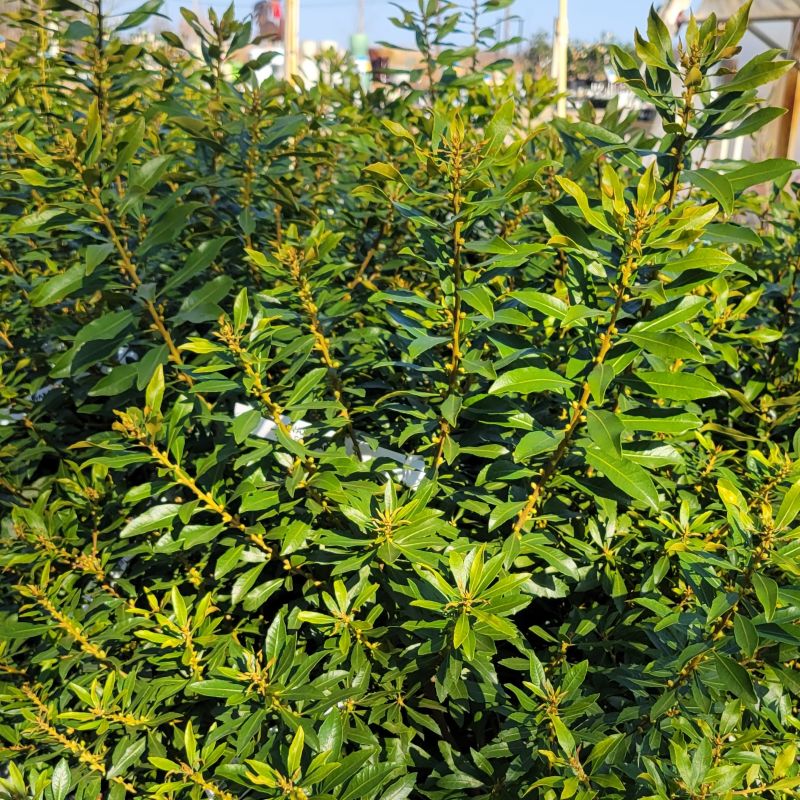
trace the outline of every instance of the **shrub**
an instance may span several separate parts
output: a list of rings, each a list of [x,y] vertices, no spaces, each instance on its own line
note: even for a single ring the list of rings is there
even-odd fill
[[[746,8],[724,25],[690,22],[678,53],[654,11],[632,55],[614,51],[619,78],[659,112],[664,134],[652,136],[612,102],[599,121],[588,107],[571,120],[549,119],[550,84],[506,77],[503,61],[481,73],[473,48],[448,43],[460,26],[489,38],[480,15],[502,5],[488,0],[465,11],[434,0],[398,17],[422,47],[424,69],[406,86],[365,91],[347,67],[312,87],[253,77],[267,55],[227,77],[226,60],[252,38],[230,9],[204,27],[190,11],[182,14],[203,45],[196,59],[171,32],[152,46],[121,38],[158,9],[157,1],[110,21],[101,5],[22,3],[2,63],[2,403],[1,749],[6,768],[0,795],[8,798],[191,797],[382,798],[786,798],[798,796],[798,461],[797,204],[787,159],[702,165],[699,156],[716,140],[752,134],[780,114],[758,101],[757,89],[791,67],[770,51],[725,76],[748,20]]]

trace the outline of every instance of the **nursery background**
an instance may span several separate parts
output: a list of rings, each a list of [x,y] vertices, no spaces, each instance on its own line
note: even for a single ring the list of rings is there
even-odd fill
[[[800,484],[797,164],[786,156],[794,114],[765,100],[796,80],[795,60],[772,46],[749,58],[740,49],[752,8],[665,21],[654,11],[629,43],[562,49],[505,39],[507,2],[422,0],[394,13],[399,37],[417,45],[408,64],[373,62],[372,75],[334,49],[316,56],[314,75],[286,68],[266,19],[183,9],[181,29],[165,26],[156,0],[116,16],[99,0],[24,0],[5,9],[0,76],[0,797],[11,799],[270,798],[349,800],[797,798],[800,678]]]

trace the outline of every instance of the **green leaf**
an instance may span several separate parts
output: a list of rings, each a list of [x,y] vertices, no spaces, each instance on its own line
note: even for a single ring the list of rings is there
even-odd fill
[[[708,302],[705,298],[692,295],[674,300],[659,306],[653,313],[643,320],[635,324],[630,330],[630,334],[646,333],[655,333],[671,329],[683,322],[693,319]]]
[[[461,291],[461,298],[466,304],[477,311],[488,319],[494,319],[494,297],[491,292],[486,286],[480,285],[474,285]]]
[[[548,391],[561,392],[571,387],[574,383],[551,370],[532,367],[525,367],[506,372],[495,380],[489,388],[489,394],[505,395],[511,393],[525,394]]]
[[[219,275],[201,287],[193,291],[183,302],[178,312],[173,318],[174,322],[184,322],[199,323],[217,319],[224,313],[218,303],[226,297],[233,284],[232,279],[226,275]]]
[[[555,450],[558,445],[563,438],[563,432],[559,431],[539,430],[530,432],[524,436],[522,438],[514,450],[514,460],[518,462],[527,460],[535,456]]]
[[[618,238],[618,234],[608,223],[603,214],[592,209],[589,205],[588,199],[584,191],[575,182],[568,178],[561,176],[556,176],[556,179],[567,194],[571,195],[575,199],[584,218],[589,224],[606,234],[614,238]]]
[[[734,633],[736,641],[739,646],[742,653],[745,658],[751,658],[754,654],[758,646],[759,640],[758,632],[750,619],[740,614],[736,614],[734,618]]]
[[[486,148],[486,153],[490,154],[500,148],[511,130],[514,120],[515,109],[513,100],[506,100],[497,110],[487,125],[485,130]]]
[[[298,726],[289,748],[287,760],[287,767],[289,776],[294,776],[296,772],[300,769],[300,765],[304,746],[304,730],[302,726]]]
[[[464,613],[461,613],[458,617],[455,625],[453,637],[453,647],[459,649],[470,633],[470,625],[468,616]]]
[[[599,405],[604,402],[606,392],[615,376],[615,370],[608,364],[595,364],[588,377],[587,380],[593,401]]]
[[[415,337],[408,346],[408,354],[411,359],[416,359],[423,353],[438,345],[443,344],[449,341],[448,337],[420,335]]]
[[[681,401],[701,399],[723,395],[724,390],[709,380],[693,373],[679,372],[636,372],[636,377],[646,384],[655,396],[661,399]]]
[[[214,579],[219,580],[237,566],[244,550],[244,545],[239,545],[228,550],[217,560],[214,571]]]
[[[184,747],[188,764],[194,766],[197,762],[197,744],[191,721],[187,723],[184,733]]]
[[[693,414],[676,409],[639,407],[632,409],[619,415],[619,419],[628,430],[641,431],[679,436],[701,427],[703,421]]]
[[[644,503],[656,511],[659,506],[658,494],[651,477],[644,469],[634,462],[607,451],[602,451],[596,447],[592,447],[586,450],[587,461],[596,469],[604,474],[612,484],[629,496]]]
[[[765,619],[769,622],[774,616],[777,604],[778,594],[778,585],[773,579],[758,572],[752,574],[752,582],[758,599],[764,611]]]
[[[154,766],[163,771],[172,772],[179,772],[180,768],[178,764],[168,759],[161,757],[156,757],[152,756],[147,759]]]
[[[258,579],[264,567],[264,563],[260,563],[248,570],[237,578],[233,585],[231,592],[231,605],[235,606],[245,597]]]
[[[679,334],[669,332],[655,333],[648,331],[642,332],[630,332],[623,337],[632,342],[644,350],[668,361],[687,360],[703,361],[702,355],[695,345]]]
[[[285,402],[286,407],[291,408],[304,400],[307,396],[325,377],[328,373],[327,368],[320,367],[309,371],[301,378],[297,382],[293,390]]]
[[[283,580],[279,578],[270,581],[266,581],[257,586],[249,591],[243,603],[243,608],[247,611],[255,611],[283,585]]]
[[[197,681],[190,683],[187,688],[188,691],[205,696],[223,699],[229,699],[236,698],[243,699],[245,695],[245,687],[234,682],[217,679],[210,679],[212,680]]]
[[[560,717],[553,715],[550,719],[560,747],[570,756],[575,750],[575,740],[572,734],[568,729]]]
[[[115,27],[115,32],[126,30],[139,27],[149,20],[152,16],[157,14],[162,4],[161,0],[147,0],[125,16],[123,20]]]
[[[51,787],[53,800],[66,800],[71,784],[71,775],[69,766],[66,760],[61,759],[54,769],[51,781]]]
[[[380,797],[379,800],[406,800],[411,794],[417,784],[417,777],[416,773],[409,773],[393,783],[388,787]]]
[[[29,295],[29,300],[34,307],[42,307],[59,302],[82,286],[84,275],[84,269],[82,265],[75,265],[64,272],[36,285]]]
[[[705,191],[710,197],[718,202],[726,214],[731,214],[734,206],[734,187],[725,175],[706,168],[699,168],[695,170],[688,170],[683,173],[685,179],[691,184]]]
[[[171,522],[178,514],[181,508],[178,504],[166,503],[152,507],[126,524],[118,536],[123,539],[128,538],[171,526]]]
[[[164,370],[162,364],[158,364],[155,368],[152,376],[148,384],[145,395],[146,407],[150,413],[158,413],[160,412],[165,389]]]
[[[371,796],[390,780],[398,775],[399,768],[393,764],[379,763],[367,766],[359,770],[355,778],[349,782],[345,790],[338,796],[336,800],[360,800]]]
[[[369,165],[364,168],[365,171],[388,180],[397,181],[402,180],[402,176],[395,166],[387,163],[375,163]]]
[[[111,253],[115,251],[115,246],[111,243],[106,243],[102,244],[93,244],[86,247],[84,259],[85,265],[85,275],[88,276],[92,274],[96,268],[106,260]]]
[[[757,88],[779,78],[795,66],[795,61],[784,61],[774,60],[774,56],[782,51],[774,50],[762,53],[745,64],[735,75],[732,79],[721,84],[719,88],[720,93],[742,92]]]
[[[250,434],[260,425],[262,418],[260,412],[256,409],[250,409],[234,418],[231,427],[236,443],[240,444],[245,441]]]
[[[401,138],[407,139],[412,142],[414,141],[413,136],[401,125],[393,120],[384,117],[380,122],[395,136]]]
[[[714,657],[718,678],[725,686],[727,690],[746,702],[754,704],[757,699],[751,678],[747,671],[740,664],[729,657],[715,652]]]
[[[128,768],[138,763],[140,758],[146,747],[146,740],[142,738],[132,744],[126,744],[126,740],[123,740],[115,750],[111,760],[112,764],[107,774],[109,778],[126,776]]]
[[[713,272],[718,272],[737,262],[732,256],[715,248],[697,247],[681,258],[668,261],[662,268],[666,273],[674,273],[694,269],[698,269]]]
[[[560,321],[564,319],[567,313],[569,306],[559,298],[536,291],[532,290],[519,290],[512,293],[512,297],[518,300],[525,305],[536,310],[549,317],[551,316]]]
[[[617,415],[607,411],[590,409],[587,413],[587,427],[589,435],[595,445],[602,451],[613,452],[618,458],[622,457],[621,437],[625,430]]]
[[[45,227],[48,222],[63,213],[61,209],[57,208],[50,208],[38,211],[21,218],[12,224],[8,232],[10,235],[34,233]]]
[[[82,327],[75,338],[74,344],[76,348],[98,340],[112,340],[117,339],[119,335],[135,322],[134,315],[129,311],[117,311],[104,314]]]
[[[250,315],[250,307],[248,297],[247,289],[245,288],[238,293],[234,303],[234,312],[233,319],[235,330],[243,330]]]
[[[138,374],[138,364],[124,364],[114,368],[91,388],[88,393],[90,397],[103,396],[113,396],[121,394],[131,388],[135,382]]]
[[[576,562],[569,556],[555,548],[544,545],[531,544],[525,547],[525,551],[542,559],[559,572],[576,581],[580,580],[580,574]]]
[[[183,267],[172,274],[165,282],[159,294],[168,296],[180,287],[198,275],[212,264],[231,237],[220,237],[204,241],[187,257]]]
[[[774,525],[775,529],[780,531],[788,528],[794,521],[800,511],[800,480],[797,480],[786,493],[782,501],[777,514]]]
[[[718,140],[735,139],[751,135],[787,113],[786,108],[776,107],[767,107],[758,109],[748,116],[740,123],[716,132],[712,138]]]
[[[747,188],[770,181],[786,177],[797,168],[797,162],[789,159],[779,158],[774,158],[763,161],[750,163],[727,174],[727,178],[735,191],[740,192]]]
[[[733,244],[758,247],[763,244],[761,237],[753,230],[743,225],[738,225],[730,223],[715,223],[707,226],[704,235],[704,239],[710,242],[724,244]]]

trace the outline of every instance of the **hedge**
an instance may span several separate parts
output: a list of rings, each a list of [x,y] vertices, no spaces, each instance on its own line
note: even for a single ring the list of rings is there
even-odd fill
[[[9,799],[260,798],[354,800],[788,798],[798,797],[800,554],[800,375],[797,282],[800,247],[794,161],[709,161],[719,142],[756,133],[783,113],[765,106],[758,90],[793,67],[770,50],[732,71],[749,8],[724,23],[690,20],[678,50],[655,11],[631,52],[613,51],[619,82],[658,113],[657,133],[616,103],[555,119],[552,82],[514,77],[491,30],[492,13],[508,3],[423,0],[395,20],[419,43],[422,67],[398,83],[365,90],[349,64],[328,59],[316,85],[256,78],[269,53],[231,72],[230,61],[253,37],[230,9],[205,21],[183,9],[200,54],[171,32],[154,41],[130,34],[160,10],[155,0],[126,16],[109,16],[101,0],[27,0],[8,14],[13,31],[0,55],[0,519],[0,797]],[[499,61],[484,67],[476,52],[494,48]]]

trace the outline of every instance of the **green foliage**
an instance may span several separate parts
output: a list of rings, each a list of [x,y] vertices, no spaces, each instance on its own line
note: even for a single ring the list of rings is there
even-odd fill
[[[783,799],[797,796],[800,462],[797,202],[790,161],[699,163],[713,140],[756,131],[776,115],[759,104],[757,89],[789,68],[768,52],[718,83],[745,27],[746,10],[726,24],[691,22],[677,54],[655,13],[633,56],[615,51],[620,78],[659,111],[664,135],[650,135],[612,103],[601,118],[551,119],[549,84],[477,71],[476,47],[493,46],[484,15],[506,4],[423,2],[397,19],[417,36],[424,67],[408,86],[365,91],[346,65],[313,87],[254,77],[268,55],[230,74],[228,60],[252,35],[229,10],[207,22],[183,12],[202,45],[194,57],[174,33],[147,47],[119,35],[159,10],[151,1],[127,18],[107,17],[99,2],[23,2],[11,21],[17,33],[0,57],[0,221],[0,460],[0,631],[0,797],[54,800],[138,797],[369,800],[502,798]]]

